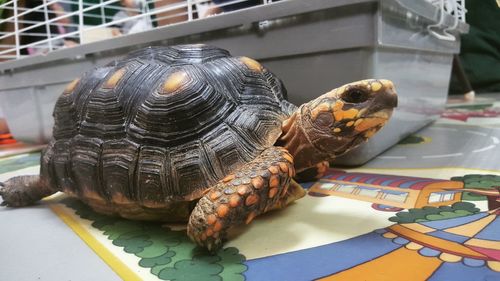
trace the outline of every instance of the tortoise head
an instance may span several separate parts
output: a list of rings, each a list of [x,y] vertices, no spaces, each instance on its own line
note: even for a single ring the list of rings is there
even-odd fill
[[[293,116],[283,124],[283,134],[279,143],[289,149],[296,160],[296,167],[299,171],[325,160],[330,160],[356,147],[374,135],[384,126],[391,116],[393,110],[397,105],[397,96],[392,81],[386,80],[369,79],[347,84],[331,91],[310,102],[303,104]]]

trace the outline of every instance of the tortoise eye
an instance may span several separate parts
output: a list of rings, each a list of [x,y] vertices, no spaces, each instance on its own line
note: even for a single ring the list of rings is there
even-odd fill
[[[352,89],[343,94],[341,98],[346,102],[349,103],[360,103],[364,102],[369,99],[369,94],[361,90],[357,89]]]

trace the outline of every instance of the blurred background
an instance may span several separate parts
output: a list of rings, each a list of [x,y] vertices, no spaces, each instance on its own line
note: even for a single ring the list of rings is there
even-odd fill
[[[0,144],[13,144],[14,138],[23,143],[42,145],[50,139],[53,122],[51,115],[54,104],[65,85],[85,71],[119,58],[133,50],[152,45],[166,45],[192,43],[208,43],[227,49],[234,55],[245,55],[257,59],[279,76],[287,87],[290,101],[298,105],[342,84],[365,78],[380,77],[394,80],[400,96],[400,105],[388,126],[369,143],[341,161],[346,164],[362,164],[397,142],[434,121],[443,113],[449,94],[464,100],[474,100],[478,94],[500,92],[500,10],[498,0],[362,0],[358,1],[338,0],[109,0],[22,0],[18,1],[0,0]]]

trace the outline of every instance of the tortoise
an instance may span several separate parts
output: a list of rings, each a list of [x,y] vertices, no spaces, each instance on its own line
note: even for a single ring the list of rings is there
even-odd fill
[[[282,208],[305,195],[305,191],[293,179],[299,172],[324,170],[324,163],[354,148],[375,134],[388,121],[398,100],[391,81],[373,79],[347,84],[298,107],[286,101],[286,90],[281,80],[255,60],[242,56],[233,58],[227,50],[207,45],[197,44],[165,47],[150,47],[133,52],[122,59],[89,71],[69,84],[58,99],[53,114],[55,121],[52,139],[42,153],[40,174],[14,177],[0,184],[0,192],[5,206],[18,207],[28,205],[59,191],[78,198],[97,212],[137,220],[156,220],[168,222],[188,222],[187,233],[194,242],[212,251],[221,247],[230,229],[253,220],[257,216],[270,210]]]

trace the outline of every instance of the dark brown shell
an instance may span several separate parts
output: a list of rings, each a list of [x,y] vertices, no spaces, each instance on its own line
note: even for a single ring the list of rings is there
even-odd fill
[[[264,149],[273,145],[281,132],[281,123],[289,114],[290,105],[283,100],[283,87],[276,77],[254,61],[243,57],[231,57],[227,51],[218,48],[202,45],[184,45],[182,46],[148,48],[132,53],[124,59],[88,72],[68,86],[57,102],[54,112],[55,123],[52,140],[44,152],[42,159],[42,176],[58,189],[80,197],[94,198],[98,200],[132,202],[147,206],[159,206],[173,201],[198,199],[206,189],[254,158]]]

